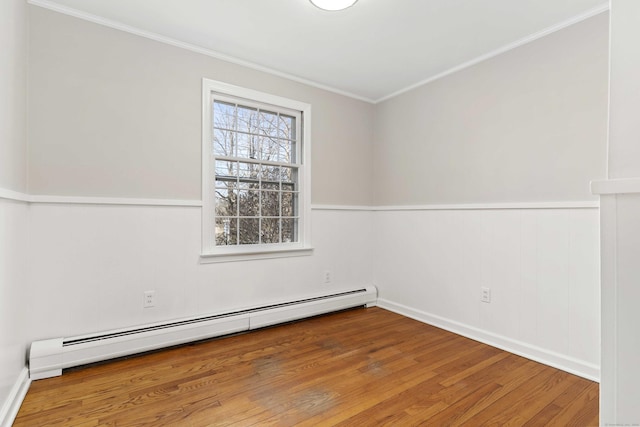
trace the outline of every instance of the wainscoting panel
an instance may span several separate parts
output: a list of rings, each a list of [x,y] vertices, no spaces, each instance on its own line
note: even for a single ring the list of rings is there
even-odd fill
[[[31,308],[28,300],[27,267],[27,258],[28,254],[27,239],[29,227],[28,223],[29,205],[18,197],[5,198],[0,193],[0,359],[0,426],[11,424],[28,387],[25,367],[26,351],[29,343],[26,334]]]
[[[30,331],[31,340],[72,336],[245,308],[300,298],[313,294],[371,284],[371,264],[372,252],[370,243],[372,211],[314,210],[312,214],[312,232],[313,255],[299,257],[205,264],[200,263],[201,235],[201,208],[190,206],[149,206],[92,204],[32,203],[31,208],[31,258],[30,279],[32,296]],[[143,309],[143,293],[148,290],[156,290],[156,306]],[[325,283],[324,271],[331,271],[331,283]]]
[[[533,349],[531,358],[545,359],[561,367],[566,360],[566,369],[596,380],[599,374],[600,295],[599,290],[599,212],[597,208],[580,208],[405,210],[376,212],[374,219],[374,284],[378,287],[381,306],[402,307],[443,321],[443,328],[447,324],[456,325],[503,343],[517,342],[517,352],[527,354],[527,348]],[[491,303],[480,301],[482,287],[491,288]]]

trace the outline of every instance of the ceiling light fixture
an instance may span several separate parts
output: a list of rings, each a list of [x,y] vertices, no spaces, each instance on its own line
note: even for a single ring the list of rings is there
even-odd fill
[[[358,0],[309,0],[312,4],[321,9],[329,11],[337,11],[345,9],[350,7],[354,5]]]

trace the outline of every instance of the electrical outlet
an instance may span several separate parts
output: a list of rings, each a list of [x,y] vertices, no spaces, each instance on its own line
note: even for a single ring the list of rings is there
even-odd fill
[[[156,297],[155,292],[156,291],[153,290],[149,291],[145,291],[144,293],[143,308],[147,308],[154,307],[156,302]]]
[[[481,301],[486,303],[490,303],[491,301],[491,289],[486,287],[481,287]]]
[[[332,273],[330,270],[326,270],[324,273],[324,279],[323,279],[325,284],[331,283],[332,279]]]

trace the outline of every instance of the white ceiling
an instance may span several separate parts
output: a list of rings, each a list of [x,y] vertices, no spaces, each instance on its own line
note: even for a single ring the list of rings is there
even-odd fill
[[[339,12],[327,12],[317,9],[307,0],[30,0],[31,3],[134,31],[140,30],[150,37],[170,39],[208,50],[210,54],[271,71],[369,101],[379,101],[456,69],[490,56],[607,9],[609,0],[359,0],[352,8]]]

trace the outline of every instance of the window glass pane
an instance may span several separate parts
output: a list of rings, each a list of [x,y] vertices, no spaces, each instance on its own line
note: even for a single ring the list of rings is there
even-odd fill
[[[237,245],[237,219],[233,218],[216,218],[215,233],[216,245]]]
[[[213,113],[214,125],[215,128],[231,129],[235,129],[235,106],[236,105],[224,102],[216,101],[214,103],[214,109]]]
[[[216,156],[235,156],[235,132],[230,131],[226,130],[214,129],[214,136],[213,151]]]
[[[261,178],[263,182],[280,182],[280,166],[262,165],[261,172]]]
[[[215,171],[215,177],[211,177],[208,182],[213,181],[213,212],[207,212],[215,218],[215,228],[212,234],[215,238],[216,245],[274,244],[298,241],[300,213],[299,173],[304,170],[302,166],[292,166],[299,163],[299,132],[300,124],[295,116],[271,111],[271,107],[257,108],[226,101],[213,101],[212,123],[205,124],[212,129],[211,153],[215,159],[212,165]],[[210,177],[211,170],[202,172]],[[237,158],[234,162],[222,158]],[[245,102],[239,98],[237,102]]]
[[[246,158],[256,159],[258,152],[258,141],[256,136],[247,134],[238,133],[236,134],[237,144],[237,157]]]
[[[288,116],[284,115],[279,115],[279,132],[278,137],[285,139],[294,140],[295,138],[296,127],[295,121],[296,121],[295,117]]]
[[[266,181],[262,181],[261,189],[264,190],[279,190],[280,184],[277,182]]]
[[[262,134],[274,137],[278,137],[278,131],[279,123],[278,114],[276,113],[265,111],[260,111],[260,117],[259,122]]]
[[[297,237],[298,219],[281,219],[282,225],[282,242],[293,242],[297,241]]]
[[[254,151],[252,150],[251,141],[251,135],[247,135],[246,133],[236,133],[236,138],[238,149],[236,156],[241,157],[245,159],[249,159]]]
[[[215,211],[217,216],[237,216],[237,192],[231,189],[217,188],[215,191],[216,201],[215,199],[216,206]]]
[[[259,219],[247,218],[239,218],[239,244],[258,244],[259,242],[260,231],[259,228]]]
[[[279,142],[276,138],[270,137],[262,137],[260,147],[260,158],[261,160],[277,162],[278,161],[279,151]]]
[[[232,177],[234,181],[237,174],[237,163],[235,162],[224,161],[216,160],[215,165],[215,173],[216,177]]]
[[[240,132],[252,133],[256,134],[258,131],[258,113],[256,109],[242,106],[238,106],[237,111],[237,130]]]
[[[287,183],[282,183],[282,190],[287,191],[295,191],[295,184]]]
[[[281,167],[281,178],[283,182],[293,183],[297,181],[297,170],[296,168],[286,167],[282,166],[284,167]]]
[[[280,220],[277,218],[263,218],[261,224],[261,243],[280,243]]]
[[[279,192],[273,191],[262,191],[261,196],[261,216],[280,216],[280,197]]]
[[[257,182],[260,174],[261,168],[259,164],[240,162],[238,164],[238,175],[241,179],[243,178],[247,178],[246,182],[250,182],[254,181]]]
[[[238,192],[239,212],[239,216],[258,216],[259,212],[259,191],[247,190],[241,190]]]
[[[281,139],[278,144],[279,148],[279,154],[278,161],[285,163],[295,163],[295,142],[290,141]]]
[[[284,217],[297,216],[297,211],[296,207],[297,203],[297,193],[287,192],[282,192],[282,196],[281,200],[282,206],[282,216]]]

